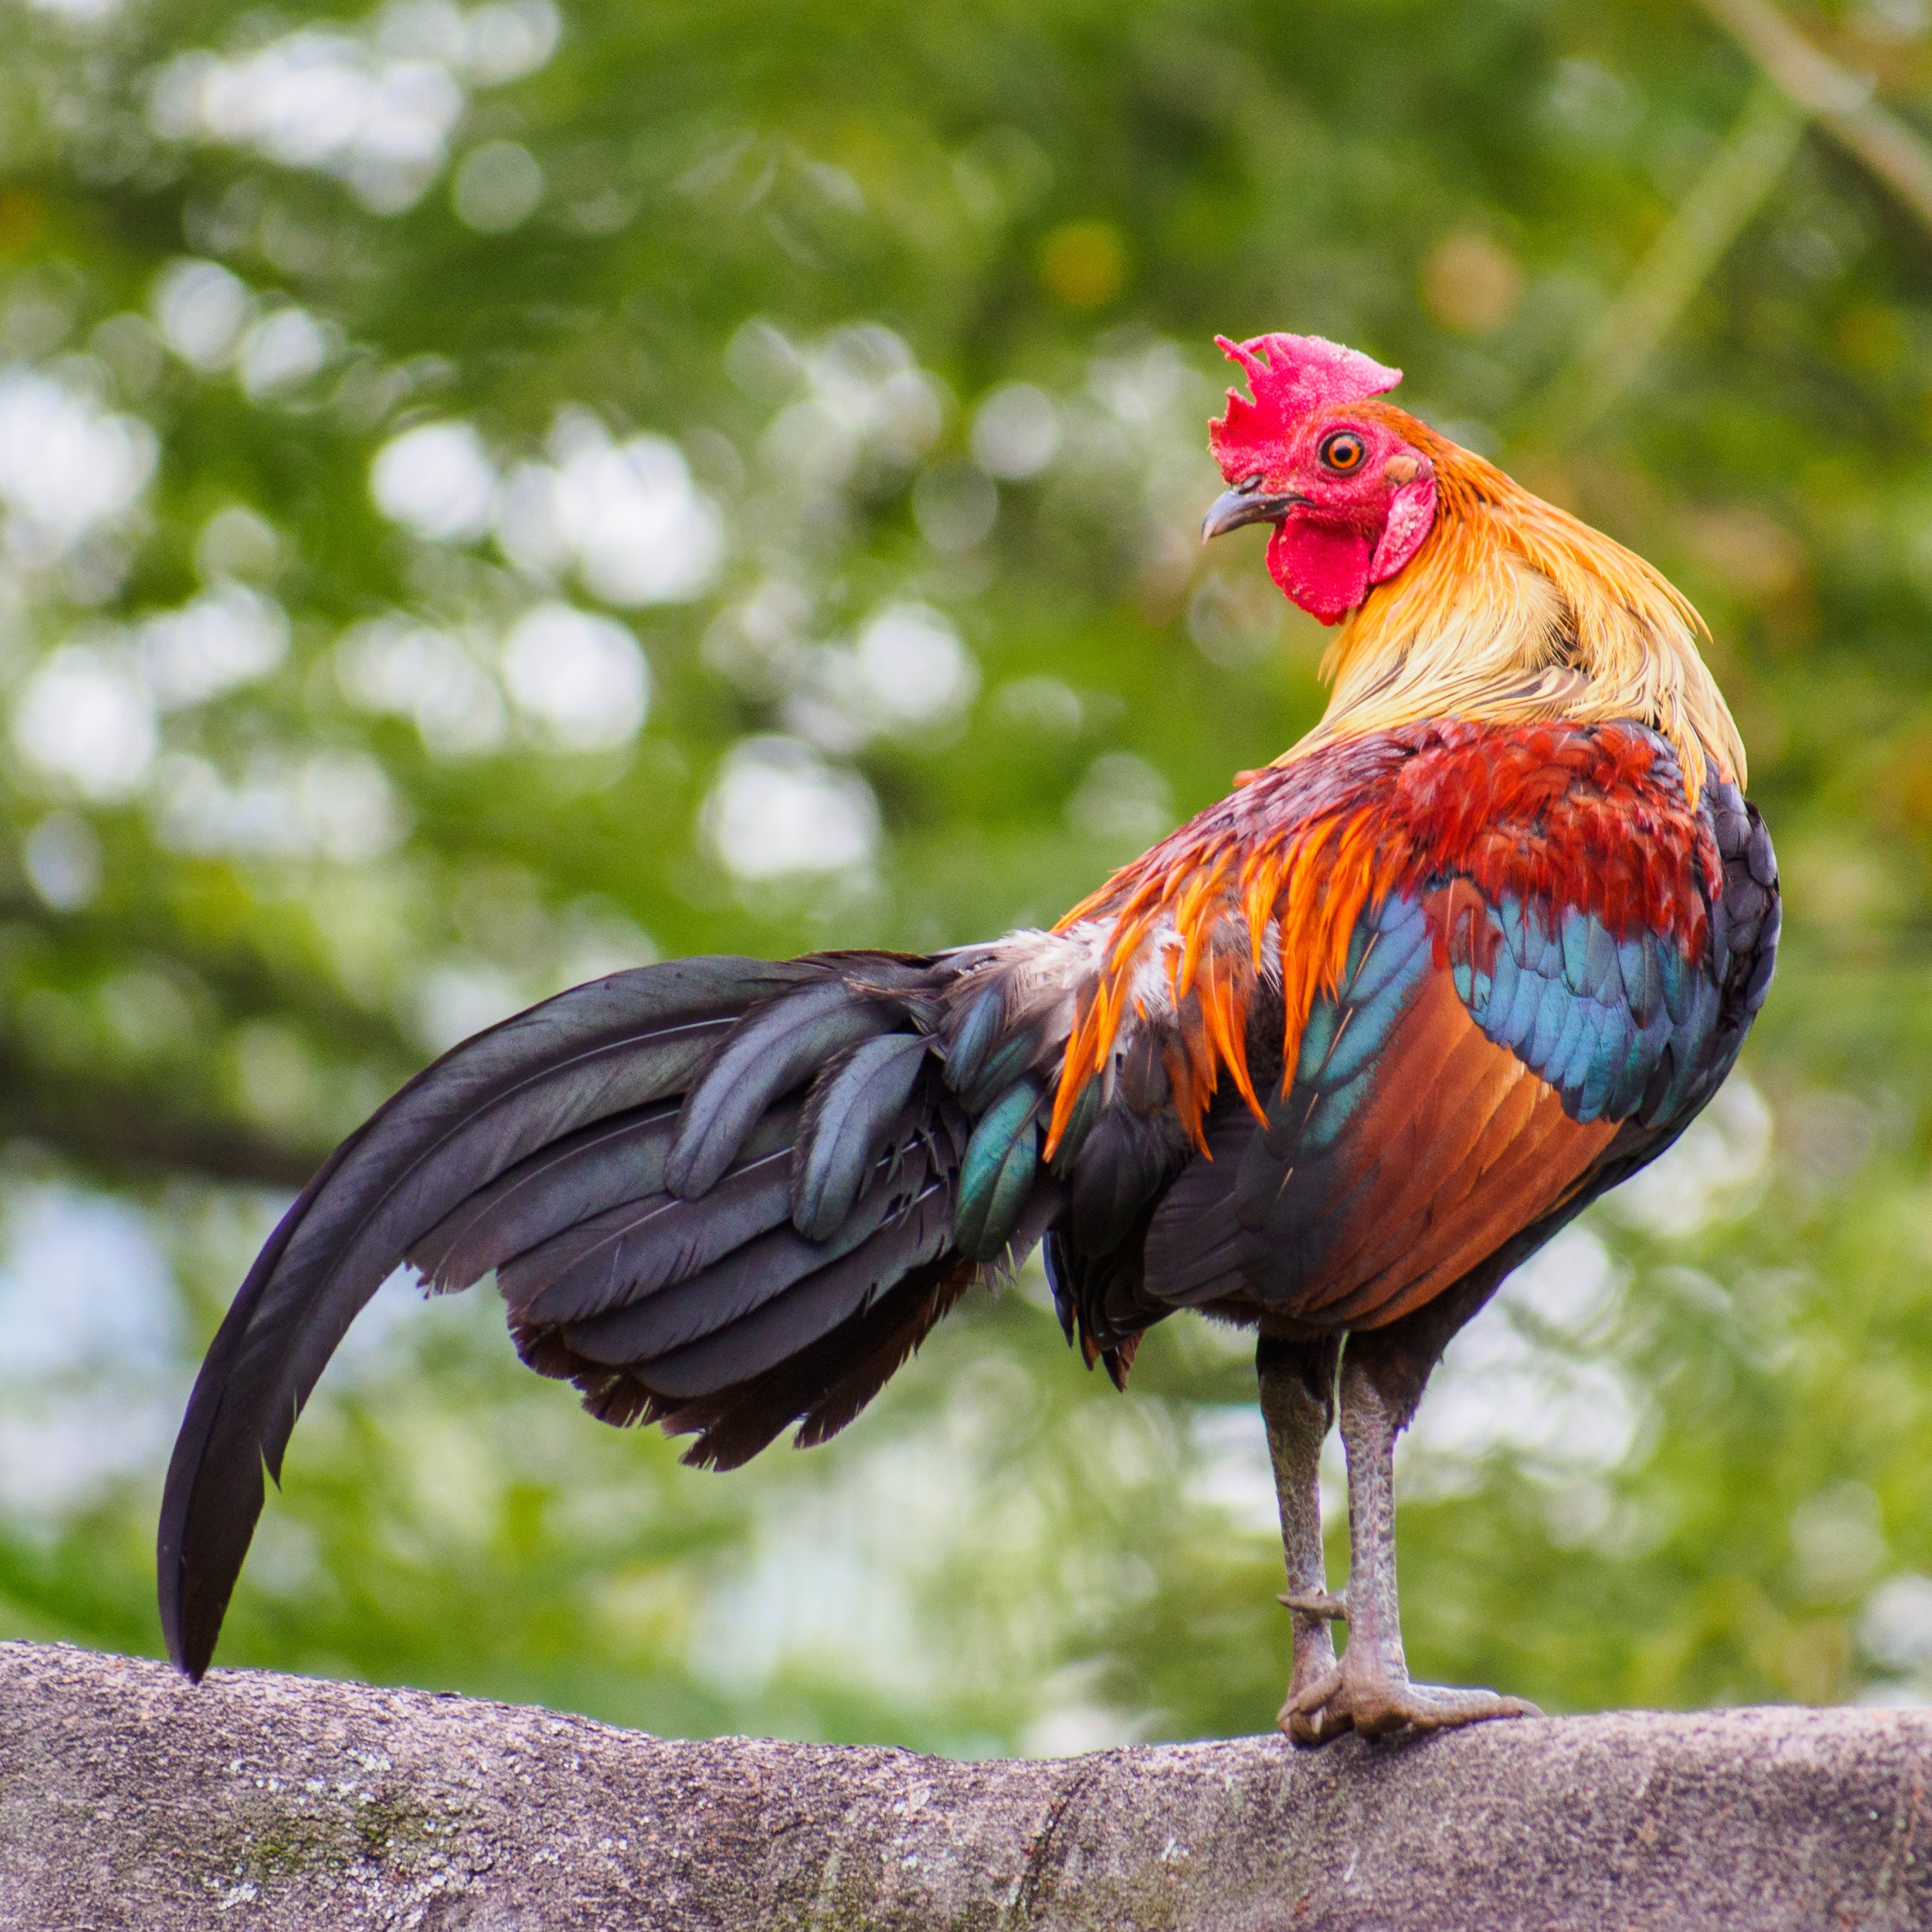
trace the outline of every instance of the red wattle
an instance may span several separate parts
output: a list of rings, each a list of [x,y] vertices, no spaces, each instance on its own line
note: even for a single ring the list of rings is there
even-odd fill
[[[1352,526],[1291,518],[1276,526],[1269,544],[1266,559],[1270,574],[1286,596],[1324,624],[1334,625],[1363,601],[1369,586],[1372,550],[1365,535]]]

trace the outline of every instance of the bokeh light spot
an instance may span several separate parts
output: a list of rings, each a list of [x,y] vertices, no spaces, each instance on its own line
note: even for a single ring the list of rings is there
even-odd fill
[[[503,233],[520,226],[534,212],[542,197],[544,184],[541,167],[526,148],[515,142],[500,140],[487,142],[468,154],[456,171],[452,185],[452,204],[458,218],[470,228],[484,233]]]
[[[104,859],[100,839],[90,821],[79,814],[65,811],[53,812],[34,825],[22,842],[22,858],[28,881],[43,902],[57,910],[74,910],[92,903],[98,894],[103,877]]]
[[[171,264],[156,280],[152,303],[163,340],[179,358],[208,373],[226,366],[255,310],[255,300],[245,284],[220,264],[203,260],[185,260]]]
[[[1052,463],[1060,446],[1058,416],[1052,399],[1034,385],[1016,382],[997,387],[984,396],[974,413],[970,446],[974,460],[988,475],[1003,481],[1020,481],[1036,476]]]
[[[503,661],[505,682],[518,709],[548,739],[562,748],[583,751],[608,750],[624,744],[641,729],[647,713],[650,691],[649,662],[631,632],[615,621],[554,602],[538,606],[520,619],[506,640]]]
[[[371,467],[371,493],[378,507],[386,516],[434,541],[461,541],[482,535],[490,527],[496,499],[496,474],[479,434],[466,422],[424,424],[394,438],[377,453]]]
[[[730,870],[740,879],[759,881],[796,874],[833,872],[862,865],[874,854],[879,833],[878,806],[870,788],[856,772],[826,764],[811,748],[795,739],[770,735],[743,741],[728,754],[705,808],[703,820],[711,840]]]
[[[154,705],[133,658],[124,652],[77,644],[58,649],[28,680],[13,718],[14,743],[32,765],[90,798],[108,802],[127,796],[138,786],[155,758],[159,742]]]

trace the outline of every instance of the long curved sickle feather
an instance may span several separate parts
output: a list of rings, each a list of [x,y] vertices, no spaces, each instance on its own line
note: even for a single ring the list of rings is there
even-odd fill
[[[196,1380],[170,1466],[159,1522],[157,1555],[160,1619],[171,1657],[192,1678],[204,1673],[265,1498],[264,1473],[277,1477],[295,1420],[350,1322],[411,1246],[470,1196],[540,1148],[592,1122],[683,1090],[728,1026],[751,1005],[824,970],[812,964],[718,957],[638,970],[569,991],[462,1044],[410,1083],[332,1154],[284,1216],[254,1266],[218,1331]]]

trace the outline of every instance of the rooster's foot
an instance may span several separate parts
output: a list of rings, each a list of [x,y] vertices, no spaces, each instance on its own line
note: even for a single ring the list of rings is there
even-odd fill
[[[1280,1716],[1280,1727],[1297,1743],[1318,1744],[1348,1729],[1371,1738],[1406,1729],[1428,1731],[1492,1719],[1541,1715],[1540,1710],[1527,1700],[1481,1689],[1460,1689],[1418,1684],[1364,1664],[1351,1672],[1348,1664],[1359,1647],[1352,1644],[1340,1664],[1289,1699]]]

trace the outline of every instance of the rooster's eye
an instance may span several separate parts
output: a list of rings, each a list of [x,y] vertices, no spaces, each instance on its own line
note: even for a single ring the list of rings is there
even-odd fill
[[[1330,436],[1322,444],[1319,454],[1324,464],[1338,473],[1349,473],[1360,465],[1366,452],[1361,437],[1346,430]]]

